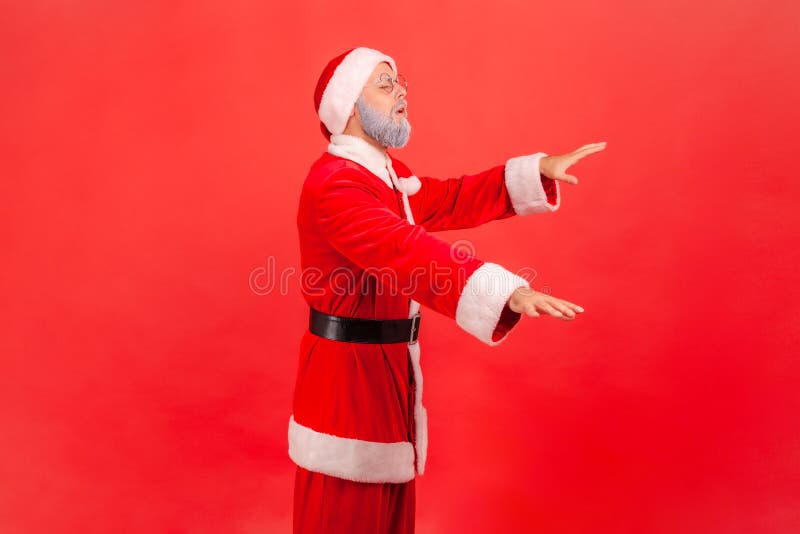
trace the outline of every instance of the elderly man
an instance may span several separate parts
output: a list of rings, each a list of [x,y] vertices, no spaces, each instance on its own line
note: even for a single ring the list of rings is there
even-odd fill
[[[429,232],[473,227],[495,220],[555,211],[560,205],[559,181],[578,183],[565,169],[583,157],[603,149],[606,143],[588,144],[565,156],[549,156],[542,152],[516,157],[481,173],[442,180],[414,176],[409,168],[387,151],[387,147],[404,147],[409,139],[407,84],[392,58],[376,50],[360,46],[333,59],[321,73],[314,96],[322,131],[330,142],[326,151],[312,166],[303,185],[297,219],[303,275],[302,290],[309,307],[309,328],[301,340],[293,408],[289,421],[289,455],[296,465],[293,520],[295,532],[407,533],[414,532],[415,476],[424,472],[427,449],[427,414],[422,402],[422,376],[417,338],[421,322],[420,304],[451,318],[464,330],[491,347],[502,342],[523,316],[548,315],[571,321],[584,309],[572,303],[531,289],[527,280],[494,263],[484,261],[433,236]]]

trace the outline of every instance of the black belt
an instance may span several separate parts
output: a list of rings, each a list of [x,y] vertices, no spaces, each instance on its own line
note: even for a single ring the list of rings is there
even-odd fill
[[[403,342],[413,344],[417,342],[420,322],[420,314],[418,313],[411,318],[405,319],[377,320],[337,316],[326,314],[310,307],[309,330],[314,334],[328,339],[356,343],[383,344]]]

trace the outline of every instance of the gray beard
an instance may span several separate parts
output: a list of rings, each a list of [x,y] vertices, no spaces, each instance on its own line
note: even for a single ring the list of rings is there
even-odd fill
[[[402,117],[399,124],[395,123],[392,118],[371,107],[364,101],[362,96],[359,96],[356,105],[360,115],[361,125],[364,132],[384,147],[395,147],[399,148],[405,146],[409,140],[411,129],[411,125],[405,117]],[[391,110],[394,115],[395,108],[397,105]]]

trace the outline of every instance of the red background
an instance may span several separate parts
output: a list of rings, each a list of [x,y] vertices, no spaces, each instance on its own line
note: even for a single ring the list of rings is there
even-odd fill
[[[800,531],[800,365],[798,358],[797,160],[798,9],[789,2],[479,2],[348,3],[19,1],[3,3],[0,36],[2,80],[2,370],[0,377],[0,531],[6,533],[253,533],[290,531],[293,472],[286,436],[300,338],[308,312],[299,290],[295,215],[300,187],[310,165],[326,147],[312,105],[313,86],[327,60],[356,45],[375,47],[393,56],[410,81],[411,143],[396,154],[418,174],[444,177],[477,171],[535,151],[563,154],[589,142],[607,141],[609,147],[570,168],[581,184],[563,186],[563,205],[557,213],[494,222],[476,230],[439,234],[447,240],[470,239],[480,257],[512,269],[535,268],[534,287],[585,306],[578,320],[526,319],[498,348],[487,347],[432,310],[425,315],[420,339],[431,434],[427,472],[418,479],[417,532],[787,533]],[[287,291],[253,292],[247,280],[269,264],[290,276]]]

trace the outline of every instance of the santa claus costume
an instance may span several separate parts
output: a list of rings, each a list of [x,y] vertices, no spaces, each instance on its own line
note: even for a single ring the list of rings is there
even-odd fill
[[[401,320],[411,324],[410,337],[388,343],[352,342],[306,331],[301,339],[293,405],[288,428],[288,454],[296,465],[293,524],[295,532],[356,533],[409,533],[414,531],[415,477],[424,473],[427,451],[427,413],[422,401],[423,381],[417,335],[421,322],[420,304],[455,320],[459,327],[491,347],[502,342],[521,318],[506,305],[516,287],[529,287],[528,281],[497,264],[482,260],[430,234],[436,231],[471,228],[497,219],[555,211],[560,205],[559,183],[539,174],[539,160],[545,152],[516,157],[480,173],[445,179],[414,175],[406,164],[361,138],[343,133],[353,107],[375,66],[384,61],[397,73],[394,59],[376,50],[363,47],[352,49],[332,60],[322,72],[314,98],[323,131],[330,142],[326,150],[312,166],[302,188],[297,220],[302,266],[302,292],[312,314],[327,318],[329,325],[348,318],[370,320],[371,324]]]

